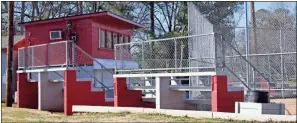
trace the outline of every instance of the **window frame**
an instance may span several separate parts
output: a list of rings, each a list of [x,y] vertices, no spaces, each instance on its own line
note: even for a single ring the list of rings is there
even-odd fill
[[[109,49],[113,49],[113,42],[112,38],[113,40],[113,35],[112,31],[108,30],[106,30],[106,38],[105,39],[106,47],[104,48]],[[109,43],[108,40],[108,31],[110,34],[110,45],[111,45],[109,48],[108,43]]]
[[[99,44],[99,48],[97,49],[103,49],[114,50],[115,47],[113,46],[116,44],[129,43],[131,39],[130,37],[132,36],[125,34],[124,34],[117,31],[113,31],[108,29],[103,28],[99,27],[101,28],[98,28],[99,32],[99,39],[98,37]],[[101,32],[105,33],[104,34],[104,47],[101,47]],[[110,44],[111,46],[112,47],[108,47],[108,34],[106,33],[110,33],[111,37],[110,41],[111,40]],[[115,33],[117,36],[115,39],[114,37]],[[120,39],[122,39],[122,42],[120,42]],[[116,41],[114,40],[116,39]],[[126,40],[127,38],[127,42]]]

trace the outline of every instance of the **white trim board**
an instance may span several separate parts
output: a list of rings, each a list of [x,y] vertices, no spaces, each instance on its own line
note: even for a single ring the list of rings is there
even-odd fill
[[[39,72],[44,72],[57,71],[72,70],[76,70],[72,68],[60,67],[62,68],[44,68],[36,69],[38,68],[31,70],[17,70],[17,73],[24,73]]]
[[[165,77],[180,76],[207,76],[222,75],[227,75],[223,73],[213,72],[189,72],[187,73],[158,73],[142,74],[116,74],[112,76],[115,78],[125,78],[130,77],[128,78],[137,77]]]

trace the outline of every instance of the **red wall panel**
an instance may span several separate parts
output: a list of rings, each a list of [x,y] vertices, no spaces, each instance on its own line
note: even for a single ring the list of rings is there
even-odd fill
[[[17,76],[17,107],[20,108],[30,108],[37,109],[38,107],[38,83],[36,82],[28,82],[27,79],[27,73],[18,73]]]
[[[127,87],[126,82],[126,78],[114,78],[114,106],[117,107],[146,107],[155,108],[155,103],[147,102],[143,102],[142,99],[142,92],[139,90],[128,90]]]
[[[76,71],[74,70],[66,70],[64,73],[64,111],[65,115],[71,115],[72,113],[72,105],[85,105],[104,106],[113,106],[114,103],[112,102],[105,102],[105,93],[104,91],[94,92],[91,91],[91,82],[89,81],[76,81]]]
[[[211,103],[212,111],[215,112],[235,112],[235,102],[240,102],[244,101],[244,93],[245,92],[241,91],[228,92],[227,81],[227,76],[212,76],[211,81],[212,79],[212,86],[211,99]]]

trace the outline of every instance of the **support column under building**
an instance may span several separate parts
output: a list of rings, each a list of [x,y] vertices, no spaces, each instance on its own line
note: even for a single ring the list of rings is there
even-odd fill
[[[38,75],[38,108],[39,110],[54,111],[63,111],[64,98],[63,97],[63,82],[51,82],[49,77],[49,73],[47,72],[39,72]]]
[[[185,109],[186,106],[185,101],[185,91],[174,91],[170,90],[170,77],[156,77],[156,109],[178,109],[182,110]],[[176,82],[175,84],[177,84]]]

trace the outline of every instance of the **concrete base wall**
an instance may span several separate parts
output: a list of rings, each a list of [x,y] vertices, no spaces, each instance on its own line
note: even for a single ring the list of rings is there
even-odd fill
[[[38,75],[38,89],[39,93],[38,98],[38,108],[39,110],[54,111],[63,111],[64,100],[63,95],[63,82],[49,82],[49,76],[48,72],[40,72]]]
[[[264,121],[296,121],[296,116],[276,115],[259,115],[255,114],[249,115],[243,114],[229,113],[221,112],[201,111],[178,110],[162,109],[145,108],[125,107],[118,107],[98,106],[92,106],[74,105],[73,108],[73,112],[123,112],[142,113],[157,113],[169,115],[174,116],[186,116],[196,118],[214,118],[231,119],[238,120],[259,121],[263,122]]]
[[[253,114],[269,114],[284,115],[284,104],[276,103],[260,103],[244,102],[236,102],[236,113],[252,115]]]
[[[156,109],[186,109],[185,96],[186,92],[184,91],[173,91],[169,89],[170,85],[170,77],[156,77]]]

